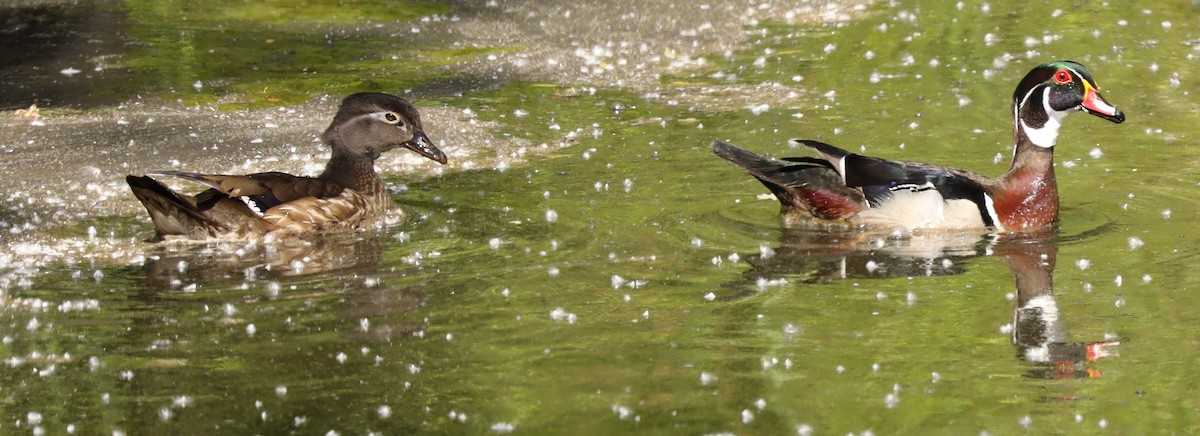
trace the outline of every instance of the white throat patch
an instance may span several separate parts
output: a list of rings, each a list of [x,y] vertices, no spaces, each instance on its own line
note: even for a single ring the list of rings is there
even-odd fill
[[[1045,88],[1041,99],[1043,109],[1048,116],[1047,122],[1040,128],[1032,128],[1025,123],[1024,120],[1019,120],[1020,125],[1032,143],[1037,146],[1044,148],[1052,148],[1055,144],[1062,121],[1071,111],[1057,111],[1050,107],[1048,100],[1050,88]],[[1029,101],[1029,96],[1027,96],[1026,103]],[[1017,110],[1019,117],[1019,107]]]

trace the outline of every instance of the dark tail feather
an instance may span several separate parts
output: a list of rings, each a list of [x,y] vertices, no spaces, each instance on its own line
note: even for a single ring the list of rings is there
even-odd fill
[[[789,158],[790,163],[782,162],[762,156],[723,141],[717,140],[712,143],[714,153],[747,171],[765,185],[779,200],[784,206],[809,208],[797,190],[819,176],[816,172],[832,173],[832,167],[825,161],[812,158]]]
[[[163,175],[181,178],[208,186],[211,188],[221,190],[220,182],[209,179],[205,174],[203,174],[172,170],[156,170],[148,172],[148,174]]]
[[[715,154],[727,160],[744,169],[757,177],[762,177],[777,173],[788,165],[778,161],[761,156],[739,147],[716,139],[712,144],[712,148]]]
[[[810,147],[826,158],[833,168],[843,175],[846,185],[853,187],[863,187],[868,190],[873,186],[882,186],[885,190],[895,182],[905,183],[924,184],[925,180],[911,180],[905,168],[894,162],[858,155],[831,145],[817,141],[795,139],[793,142]]]
[[[197,210],[194,200],[176,193],[161,183],[147,176],[138,176],[128,175],[126,180],[136,198],[143,204],[150,216],[156,228],[158,239],[171,235],[183,235],[196,239],[200,239],[213,236],[222,226],[206,217],[203,213]]]
[[[803,157],[799,158],[788,158],[783,162],[763,157],[736,146],[718,140],[713,142],[712,147],[717,155],[744,169],[754,176],[776,196],[787,214],[802,213],[825,219],[843,219],[858,213],[862,206],[862,193],[845,185],[841,177],[834,169],[830,162],[823,159]]]

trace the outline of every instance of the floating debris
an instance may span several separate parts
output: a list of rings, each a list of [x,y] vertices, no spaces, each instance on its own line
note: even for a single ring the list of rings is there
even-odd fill
[[[900,403],[900,399],[898,395],[894,393],[889,393],[884,397],[884,402],[885,408],[889,409],[893,408]]]
[[[569,324],[573,324],[577,321],[577,317],[575,313],[567,312],[561,307],[557,307],[551,311],[549,315],[551,319],[557,322],[565,321]]]
[[[490,430],[496,433],[505,434],[513,432],[516,428],[514,424],[509,423],[505,422],[498,422],[491,425]]]

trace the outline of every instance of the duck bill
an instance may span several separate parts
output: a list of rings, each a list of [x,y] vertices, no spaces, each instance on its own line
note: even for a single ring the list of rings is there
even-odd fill
[[[1117,123],[1122,123],[1125,119],[1124,114],[1114,106],[1108,103],[1098,91],[1089,84],[1085,84],[1085,96],[1083,101],[1080,106],[1084,111],[1092,115]]]
[[[423,156],[442,164],[446,164],[448,160],[446,155],[432,143],[429,138],[420,130],[416,131],[412,140],[403,144],[403,146]]]

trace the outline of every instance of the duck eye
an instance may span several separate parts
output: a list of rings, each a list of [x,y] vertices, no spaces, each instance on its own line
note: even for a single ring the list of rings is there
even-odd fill
[[[383,115],[383,120],[390,124],[399,124],[400,119],[395,113],[389,112],[385,112]]]
[[[1060,70],[1056,72],[1054,77],[1055,81],[1059,84],[1066,84],[1071,82],[1071,76],[1066,70]]]

